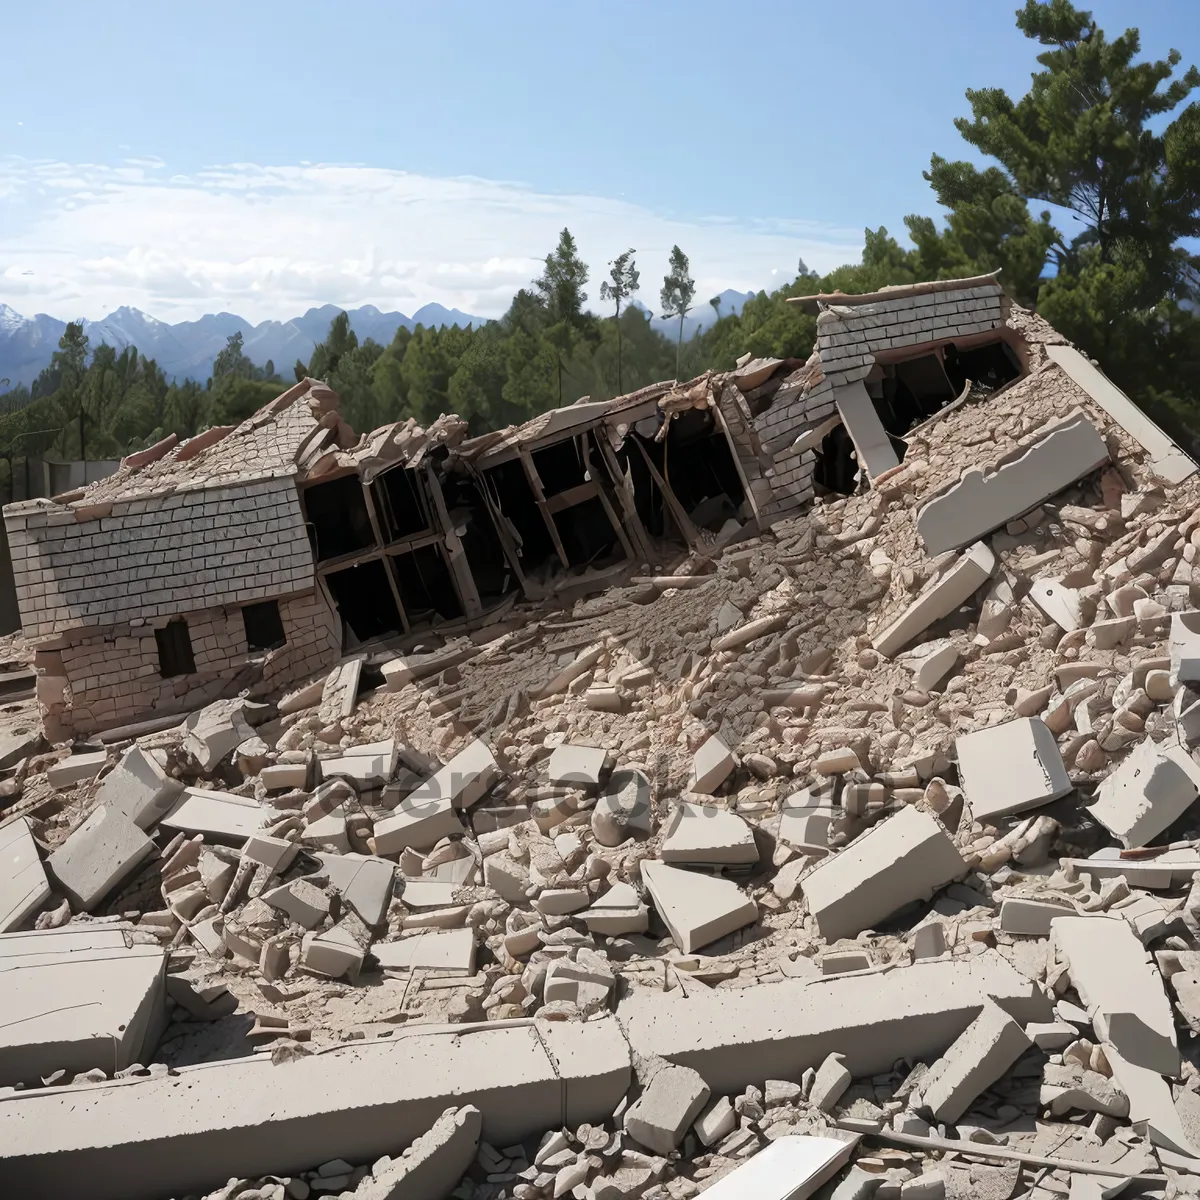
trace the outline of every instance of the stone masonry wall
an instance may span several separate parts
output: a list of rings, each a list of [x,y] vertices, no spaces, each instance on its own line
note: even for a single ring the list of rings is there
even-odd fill
[[[4,511],[25,637],[35,639],[87,627],[100,629],[137,619],[155,621],[228,604],[240,604],[311,589],[315,581],[311,550],[293,478],[282,477],[127,499],[92,507],[36,501],[7,506]]]
[[[246,687],[270,697],[336,663],[341,651],[340,621],[318,589],[278,601],[287,644],[265,654],[263,664],[250,663],[240,606],[215,608],[189,614],[186,618],[196,666],[195,674],[163,678],[160,673],[155,629],[167,624],[166,619],[71,638],[61,650],[39,651],[34,660],[39,672],[38,695],[50,719],[59,719],[69,731],[83,735],[105,727],[191,710]]]
[[[876,357],[881,351],[976,335],[1000,328],[1004,323],[1004,296],[998,285],[988,284],[970,288],[901,296],[869,304],[830,306],[817,319],[817,344],[824,376],[835,386],[867,378]]]

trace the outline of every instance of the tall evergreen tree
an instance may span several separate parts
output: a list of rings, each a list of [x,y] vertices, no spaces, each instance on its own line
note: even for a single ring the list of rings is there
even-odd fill
[[[639,290],[639,274],[633,257],[635,250],[631,248],[610,262],[609,280],[601,281],[600,299],[614,301],[618,340],[617,369],[617,395],[623,394],[623,371],[621,337],[621,305]]]
[[[676,377],[678,378],[684,318],[691,308],[696,289],[695,282],[690,275],[690,264],[688,258],[676,244],[672,250],[669,262],[669,269],[660,292],[660,302],[664,316],[680,318],[676,352]]]
[[[589,274],[586,264],[580,259],[575,241],[569,229],[563,228],[556,249],[546,257],[543,274],[533,283],[534,292],[545,307],[549,324],[544,333],[545,338],[554,348],[557,360],[557,378],[558,404],[563,404],[562,381],[564,363],[588,328],[588,320],[582,309],[588,295],[584,290]]]

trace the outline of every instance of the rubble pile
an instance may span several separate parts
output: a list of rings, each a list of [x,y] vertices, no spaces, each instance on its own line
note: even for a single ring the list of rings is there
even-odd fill
[[[210,703],[171,727],[50,746],[30,705],[9,705],[0,736],[1,843],[12,865],[0,885],[0,1175],[15,1194],[114,1197],[587,1200],[800,1199],[820,1190],[840,1200],[951,1200],[1200,1194],[1200,628],[1200,476],[1164,480],[1134,437],[1057,368],[1046,327],[1015,308],[1008,319],[1031,344],[1029,371],[998,391],[977,390],[911,432],[903,458],[849,497],[828,494],[767,532],[560,606],[523,604],[473,633],[412,635],[400,651],[367,645],[272,704],[247,694]]]

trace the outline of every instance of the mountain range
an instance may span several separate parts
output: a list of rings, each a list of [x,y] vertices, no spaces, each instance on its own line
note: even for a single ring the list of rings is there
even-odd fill
[[[285,378],[296,360],[308,361],[317,342],[323,340],[340,308],[328,303],[287,321],[270,320],[254,325],[237,314],[222,312],[171,325],[127,305],[99,320],[83,320],[84,330],[92,347],[104,342],[121,349],[132,344],[144,356],[155,360],[169,380],[208,379],[214,359],[232,334],[242,332],[244,353],[259,367],[270,361]],[[0,390],[20,384],[30,384],[49,363],[68,322],[41,313],[27,318],[0,302]],[[480,326],[488,320],[431,302],[409,316],[400,312],[382,312],[372,304],[345,311],[361,343],[369,337],[386,346],[400,326]],[[707,304],[684,320],[684,336],[687,340],[714,322],[715,315]],[[728,290],[721,294],[721,316],[738,312],[753,293]],[[678,333],[678,319],[654,317],[650,324],[672,340]]]

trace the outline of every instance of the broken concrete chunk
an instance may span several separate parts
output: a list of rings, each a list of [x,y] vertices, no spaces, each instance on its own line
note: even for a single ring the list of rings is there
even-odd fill
[[[0,828],[0,933],[7,933],[18,928],[50,898],[51,891],[27,818],[21,817]]]
[[[604,793],[598,798],[591,817],[592,832],[601,846],[610,847],[619,845],[630,836],[647,835],[654,831],[651,784],[642,772],[630,769],[613,771]]]
[[[1190,807],[1200,794],[1200,769],[1186,749],[1177,743],[1156,744],[1147,737],[1134,747],[1127,756],[1100,784],[1090,813],[1127,848],[1145,846],[1166,829]]]
[[[937,687],[953,670],[961,657],[959,650],[951,639],[939,639],[915,647],[900,656],[899,661],[913,672],[915,685],[920,691],[928,692]]]
[[[695,753],[691,780],[687,790],[700,794],[712,795],[734,770],[734,761],[730,750],[718,735],[712,734]]]
[[[46,869],[79,911],[90,911],[115,887],[155,852],[155,844],[123,814],[98,806],[88,817],[47,860]]]
[[[863,834],[836,855],[823,861],[804,879],[803,886],[811,912],[827,941],[854,936],[913,900],[931,896],[936,889],[967,872],[966,865],[952,839],[933,815],[908,807]]]
[[[551,783],[584,789],[598,787],[610,761],[607,751],[600,748],[578,745],[563,744],[558,746],[552,751],[548,766],[548,775]]]
[[[1000,927],[1005,933],[1042,937],[1049,936],[1052,921],[1059,917],[1076,915],[1076,909],[1065,899],[1052,899],[1025,897],[1008,897],[1002,901],[1000,911]]]
[[[1172,614],[1168,645],[1170,660],[1170,679],[1173,687],[1185,683],[1200,683],[1200,611],[1186,611]]]
[[[169,776],[154,754],[134,745],[122,757],[115,768],[103,781],[97,793],[97,802],[123,814],[141,829],[148,830],[173,806],[183,788],[181,783]]]
[[[974,819],[981,821],[1045,804],[1067,795],[1073,788],[1053,734],[1040,718],[1028,717],[989,727],[957,738],[956,747],[961,782]]]
[[[1066,632],[1076,631],[1084,624],[1083,599],[1077,589],[1065,587],[1056,579],[1038,579],[1032,583],[1028,598],[1052,621]]]
[[[46,768],[45,774],[48,783],[55,789],[70,787],[79,782],[94,778],[104,766],[107,760],[107,753],[102,750],[70,755]]]
[[[301,962],[309,970],[331,978],[356,977],[362,965],[370,940],[364,938],[361,923],[351,920],[344,920],[322,933],[305,935],[302,946]]]
[[[987,472],[972,467],[959,482],[924,504],[917,514],[917,528],[930,556],[964,547],[1008,523],[1106,463],[1109,457],[1105,440],[1082,412],[1078,412],[1013,452],[1004,463]]]
[[[980,541],[933,578],[904,611],[890,624],[872,635],[872,645],[882,656],[891,657],[920,636],[925,630],[969,600],[990,577],[995,567],[995,558],[989,547]]]
[[[825,1059],[817,1071],[809,1096],[809,1104],[821,1111],[830,1113],[850,1084],[852,1077],[851,1072],[845,1067],[845,1054],[831,1053]]]
[[[136,1061],[147,1062],[166,1023],[165,956],[161,946],[134,944],[127,925],[72,925],[51,931],[11,933],[0,937],[0,1005],[6,1017],[0,1028],[0,1085],[32,1084],[60,1069],[70,1074],[99,1068],[110,1075]]]
[[[329,917],[330,899],[328,894],[305,880],[299,879],[264,892],[262,898],[265,902],[285,913],[289,919],[307,930],[315,929]]]
[[[341,893],[345,903],[355,910],[366,925],[372,927],[380,924],[384,919],[392,895],[395,867],[393,863],[378,857],[354,853],[344,854],[318,853],[314,855],[321,864],[321,871]]]
[[[689,953],[757,920],[758,906],[731,881],[693,873],[653,860],[642,860],[641,871],[656,908],[683,953]]]
[[[462,976],[472,975],[475,969],[476,941],[474,930],[469,927],[449,930],[424,930],[396,941],[375,943],[370,950],[384,971],[425,970],[445,975]]]
[[[642,1094],[627,1111],[624,1118],[624,1130],[640,1144],[661,1155],[670,1155],[681,1142],[689,1127],[709,1099],[710,1090],[698,1073],[690,1068],[668,1064],[659,1068]]]
[[[758,862],[759,856],[753,832],[745,820],[728,810],[704,805],[680,803],[673,812],[667,826],[660,853],[663,861],[678,864],[748,864]]]
[[[187,787],[180,798],[161,819],[162,826],[192,834],[198,833],[215,839],[242,842],[261,829],[267,812],[253,799],[226,792]]]
[[[806,1200],[837,1174],[847,1163],[857,1143],[857,1137],[842,1139],[806,1136],[783,1136],[775,1139],[704,1191],[708,1200]],[[867,1200],[869,1193],[864,1193],[855,1200]],[[882,1182],[882,1176],[876,1176],[875,1186]]]
[[[381,1159],[375,1163],[370,1177],[362,1182],[353,1192],[355,1200],[422,1200],[449,1196],[474,1161],[479,1148],[483,1114],[471,1104],[458,1108],[448,1108],[426,1133],[416,1139],[400,1157]]]
[[[1068,969],[1070,980],[1084,1003],[1097,1035],[1112,1046],[1131,1064],[1174,1077],[1178,1073],[1180,1061],[1170,1003],[1165,994],[1159,974],[1147,960],[1146,952],[1125,920],[1107,916],[1091,915],[1057,918],[1052,925],[1051,940]]]
[[[300,848],[293,842],[264,834],[252,834],[241,849],[241,857],[259,865],[265,866],[273,873],[283,873],[292,862]]]
[[[255,736],[245,717],[246,702],[242,700],[222,700],[209,705],[186,718],[183,723],[185,734],[183,747],[196,761],[204,772],[210,772],[243,742]]]
[[[712,1146],[723,1138],[737,1127],[738,1119],[730,1098],[725,1095],[711,1100],[693,1123],[693,1130],[703,1146]]]
[[[978,1017],[954,1043],[943,1057],[933,1065],[923,1088],[923,1101],[939,1121],[956,1122],[983,1091],[1002,1077],[1031,1044],[1022,1027],[994,1003],[987,1001]]]
[[[615,976],[601,956],[593,953],[585,958],[582,952],[578,960],[562,958],[552,961],[547,968],[543,989],[543,999],[546,1004],[561,1000],[576,1005],[582,1012],[593,1012],[605,1007],[615,984]]]
[[[588,908],[578,915],[590,932],[606,936],[617,936],[629,933],[644,933],[648,928],[648,909],[632,886],[626,883],[618,882],[602,895]]]

